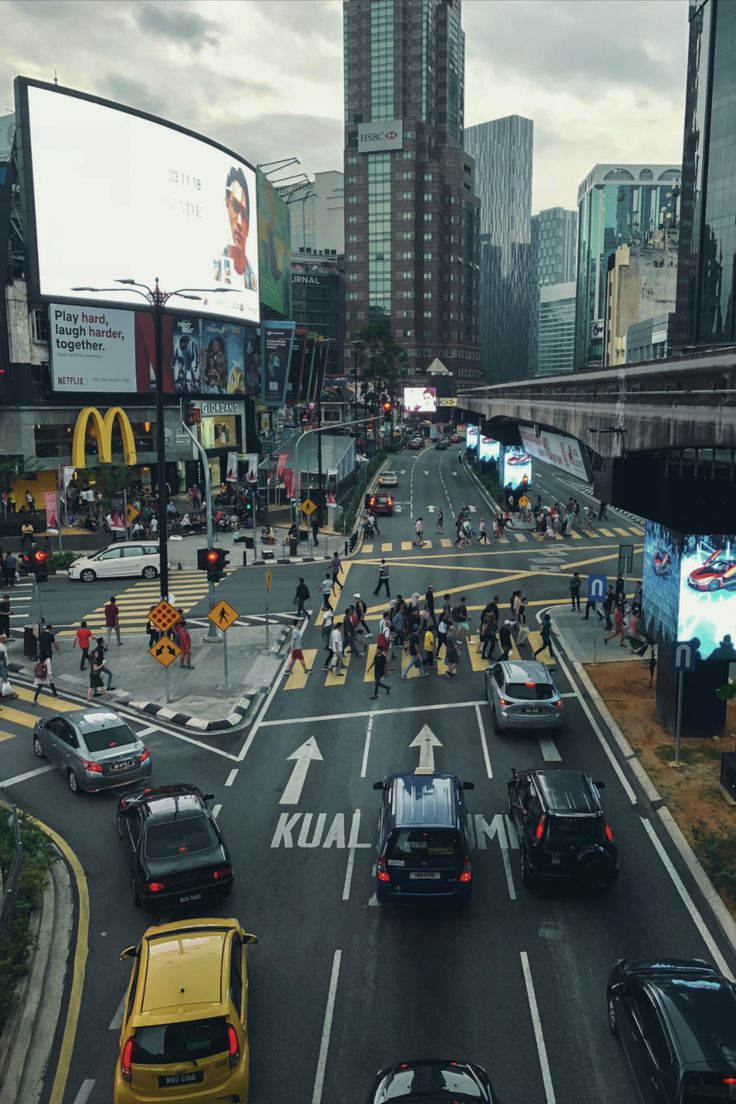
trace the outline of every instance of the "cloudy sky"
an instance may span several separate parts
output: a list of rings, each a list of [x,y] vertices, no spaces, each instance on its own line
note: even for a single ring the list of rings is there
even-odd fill
[[[0,114],[13,109],[12,79],[18,73],[67,85],[167,117],[230,145],[254,163],[296,155],[308,173],[342,166],[342,0],[117,0],[113,4],[80,0],[0,0],[3,46],[0,58]],[[463,0],[463,24],[466,34],[466,126],[515,112],[535,120],[534,211],[553,205],[575,207],[577,186],[595,162],[681,161],[687,38],[687,0]]]

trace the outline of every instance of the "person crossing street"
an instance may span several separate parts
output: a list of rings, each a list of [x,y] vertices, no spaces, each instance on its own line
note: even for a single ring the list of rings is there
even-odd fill
[[[385,559],[382,558],[379,570],[379,576],[377,586],[373,593],[378,597],[381,587],[385,587],[386,595],[389,599],[391,597],[390,590],[389,575],[390,577],[390,569]]]

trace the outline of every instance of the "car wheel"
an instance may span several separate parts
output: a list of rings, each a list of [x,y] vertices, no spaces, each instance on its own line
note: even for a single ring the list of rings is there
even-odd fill
[[[83,791],[80,789],[78,778],[73,770],[69,770],[67,774],[69,788],[73,794],[78,795]]]
[[[587,889],[594,893],[604,892],[610,888],[615,880],[615,871],[609,857],[603,853],[595,853],[588,855],[582,854],[578,860],[578,875],[580,883]]]
[[[524,885],[529,888],[533,887],[536,883],[536,878],[530,869],[527,856],[524,848],[522,845],[520,852],[520,866],[521,880]]]
[[[492,718],[492,729],[495,734],[498,734],[500,730],[498,724],[497,716],[496,711],[494,706],[491,710]]]
[[[118,836],[122,841],[124,839],[123,828],[123,819],[119,813],[116,818],[116,828]]]
[[[96,572],[93,570],[88,568],[84,569],[80,572],[80,580],[84,582],[93,582],[96,578]]]
[[[614,1036],[618,1037],[618,1030],[615,1000],[613,994],[609,993],[607,1001],[607,1017],[609,1029]]]
[[[136,885],[135,880],[131,878],[131,893],[133,906],[137,908],[141,908],[141,901]]]
[[[156,567],[149,565],[144,567],[142,571],[142,578],[149,580],[155,579],[158,573]]]
[[[717,591],[720,587],[720,583],[718,579],[714,579],[709,582],[708,587],[708,591]]]
[[[46,757],[39,739],[37,735],[34,735],[33,740],[33,751],[37,758],[41,759],[45,759]]]

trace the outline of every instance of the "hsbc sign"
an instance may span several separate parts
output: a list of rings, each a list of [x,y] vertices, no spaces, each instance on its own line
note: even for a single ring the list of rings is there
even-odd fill
[[[380,152],[403,149],[403,120],[386,120],[386,121],[358,124],[358,151],[363,153]]]

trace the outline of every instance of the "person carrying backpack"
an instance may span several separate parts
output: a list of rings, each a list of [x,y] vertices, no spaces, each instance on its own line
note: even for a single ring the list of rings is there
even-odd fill
[[[310,597],[310,592],[305,582],[303,577],[299,577],[294,600],[297,608],[296,613],[297,617],[311,616],[311,611],[306,611],[305,603]]]
[[[33,670],[34,676],[34,704],[37,702],[41,689],[50,689],[54,697],[58,696],[56,688],[54,684],[50,656],[42,660],[38,660],[35,665]]]

